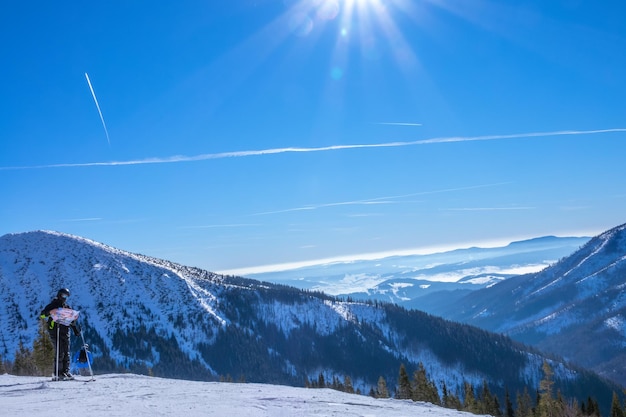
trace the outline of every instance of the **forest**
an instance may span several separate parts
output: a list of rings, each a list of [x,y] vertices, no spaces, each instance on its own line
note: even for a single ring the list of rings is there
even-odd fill
[[[388,384],[384,376],[379,376],[377,385],[372,387],[367,393],[355,388],[349,375],[345,375],[341,378],[335,375],[330,376],[320,373],[317,379],[307,379],[303,385],[308,388],[329,388],[353,394],[369,395],[375,398],[390,398],[426,402],[443,407],[481,415],[489,415],[497,417],[626,417],[626,408],[617,392],[613,392],[611,404],[599,404],[597,400],[590,395],[584,400],[566,398],[556,386],[553,370],[548,360],[544,360],[542,368],[543,378],[537,387],[524,387],[513,394],[506,387],[502,398],[493,392],[486,380],[478,387],[467,381],[455,387],[449,387],[443,380],[438,383],[430,378],[423,363],[420,362],[411,374],[403,363],[399,368],[396,384]],[[51,375],[54,361],[54,348],[43,325],[39,325],[38,335],[31,348],[21,344],[13,362],[0,359],[0,374],[5,373],[23,376],[40,376]],[[240,351],[242,361],[240,365],[237,382],[246,383],[245,367],[254,364],[255,353]],[[158,368],[138,367],[135,363],[135,369],[131,366],[113,366],[112,372],[135,372],[150,375],[160,373]],[[271,367],[265,364],[249,371],[273,373]],[[219,377],[221,382],[234,382],[232,375],[228,373]],[[236,336],[234,340],[224,339],[223,343],[232,342],[237,346],[237,333],[228,333]],[[201,368],[198,363],[190,363],[186,365],[197,370]],[[226,349],[228,346],[217,346],[213,349]]]

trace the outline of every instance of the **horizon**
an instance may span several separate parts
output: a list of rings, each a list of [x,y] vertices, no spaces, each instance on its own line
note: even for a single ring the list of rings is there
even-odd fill
[[[561,238],[591,238],[604,232],[605,231],[589,234],[570,234],[558,236],[552,235],[529,237],[521,237],[513,240],[487,241],[446,246],[413,248],[380,252],[339,256],[331,258],[306,260],[304,261],[279,264],[252,266],[240,269],[211,271],[224,275],[244,276],[287,271],[293,271],[309,267],[323,266],[327,266],[365,261],[383,260],[388,258],[418,255],[430,255],[443,253],[452,251],[476,248],[481,249],[485,249],[505,247],[511,244],[530,240],[550,237]],[[524,273],[537,271],[524,269]],[[546,266],[541,264],[540,269]]]
[[[517,240],[523,237],[595,234],[626,222],[626,166],[621,159],[626,149],[626,78],[626,29],[619,17],[626,13],[626,3],[614,1],[607,3],[525,1],[514,4],[477,0],[472,2],[392,0],[235,0],[228,2],[181,4],[157,3],[43,4],[34,9],[25,3],[8,4],[0,34],[11,40],[0,47],[7,64],[0,68],[5,87],[0,97],[0,196],[0,235],[31,230],[58,230],[129,251],[215,271],[245,271],[305,265],[315,262]]]
[[[393,250],[381,252],[346,255],[329,258],[308,260],[278,264],[268,264],[251,266],[243,268],[228,270],[217,270],[209,268],[200,268],[217,274],[226,275],[242,276],[294,271],[311,267],[320,267],[352,263],[363,261],[370,261],[383,260],[396,257],[415,256],[425,256],[469,249],[484,249],[503,248],[515,243],[525,242],[538,239],[551,238],[568,239],[566,238],[590,239],[607,231],[603,230],[598,232],[565,234],[566,235],[522,236],[512,240],[490,241],[477,242],[446,246],[413,248]],[[89,240],[97,244],[105,245],[125,252],[134,253],[124,248],[112,246],[106,242],[100,242],[85,236],[80,236],[58,231],[48,230],[36,230],[38,231],[18,232],[14,234],[40,232],[58,234]],[[529,265],[520,268],[520,273],[537,272]],[[142,255],[158,258],[150,253],[136,253]],[[542,268],[546,265],[538,265],[533,268]],[[182,264],[189,267],[198,267],[200,266]],[[159,258],[165,261],[173,261],[166,258]]]

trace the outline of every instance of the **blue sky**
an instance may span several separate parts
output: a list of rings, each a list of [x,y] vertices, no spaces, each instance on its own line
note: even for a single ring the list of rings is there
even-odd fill
[[[217,271],[231,271],[266,265],[488,244],[546,235],[592,235],[626,222],[626,49],[625,2],[616,0],[493,1],[479,0],[234,0],[165,2],[10,2],[0,13],[1,56],[0,133],[0,234],[46,229],[79,235],[123,249]]]

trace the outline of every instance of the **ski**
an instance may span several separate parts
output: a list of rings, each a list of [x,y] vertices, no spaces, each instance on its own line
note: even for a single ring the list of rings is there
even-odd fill
[[[95,378],[86,379],[78,378],[72,377],[74,378],[56,378],[54,377],[49,381],[54,382],[68,382],[73,381],[86,383],[91,382],[95,382]]]

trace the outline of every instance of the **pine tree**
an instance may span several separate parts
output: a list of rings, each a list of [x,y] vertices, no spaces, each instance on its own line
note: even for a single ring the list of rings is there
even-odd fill
[[[502,417],[502,412],[499,401],[497,396],[494,395],[493,398],[493,411],[492,415],[495,417]]]
[[[619,397],[617,393],[613,392],[612,402],[611,407],[610,413],[610,417],[625,417],[624,412],[621,406]]]
[[[7,368],[6,370],[5,362],[3,358],[2,354],[0,354],[0,375],[7,373]]]
[[[585,415],[592,417],[600,417],[599,405],[598,404],[593,398],[589,397],[588,397],[586,405],[582,408],[585,410]]]
[[[459,398],[457,395],[449,390],[445,381],[441,380],[442,394],[440,401],[440,405],[445,408],[461,410],[463,407]]]
[[[448,392],[447,403],[447,408],[455,409],[457,410],[461,410],[463,409],[463,405],[458,395],[454,393]]]
[[[445,381],[442,380],[442,391],[441,404],[443,407],[450,408],[450,403],[447,386],[445,382]]]
[[[539,396],[536,413],[536,417],[550,417],[561,416],[563,409],[563,405],[561,401],[555,399],[553,393],[554,382],[553,379],[553,371],[548,362],[544,361],[542,368],[544,373],[544,378],[540,381],[539,392]]]
[[[568,417],[580,417],[584,416],[584,414],[581,410],[579,404],[577,400],[572,400],[570,401],[564,405],[563,412],[563,416]]]
[[[428,379],[428,376],[422,362],[418,363],[418,369],[413,373],[412,394],[411,398],[415,401],[420,401],[429,402],[433,404],[439,405],[441,402],[437,389],[434,383]]]
[[[475,398],[474,389],[473,385],[465,380],[464,383],[464,397],[463,410],[476,414],[479,412],[479,407],[477,402]]]
[[[389,393],[385,379],[381,376],[380,376],[378,381],[376,395],[377,398],[388,398],[390,397]]]
[[[318,388],[326,388],[325,378],[324,377],[323,373],[320,372],[318,379]]]
[[[33,358],[34,364],[37,369],[37,375],[51,375],[54,369],[55,353],[53,344],[47,332],[45,322],[41,321],[40,320],[38,330],[38,335],[33,344]]]
[[[344,392],[354,394],[355,392],[351,379],[349,376],[345,376],[344,379]]]
[[[31,350],[24,346],[24,345],[20,340],[18,350],[15,355],[15,359],[13,367],[13,374],[20,376],[25,376],[36,375],[37,369],[34,362],[33,355]]]
[[[508,389],[507,387],[505,390],[505,417],[515,417],[515,414]]]
[[[493,395],[492,395],[490,391],[486,380],[483,380],[483,384],[482,391],[479,404],[479,412],[483,414],[489,414],[495,416],[501,415],[501,412],[496,404],[497,402]]]
[[[400,367],[399,373],[398,386],[396,395],[396,399],[411,399],[412,395],[411,384],[407,372],[403,363]]]

